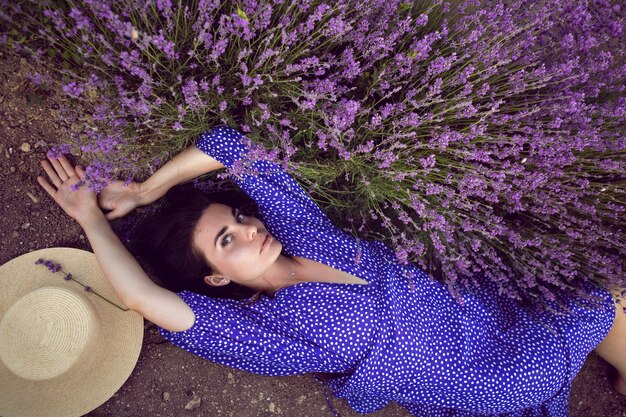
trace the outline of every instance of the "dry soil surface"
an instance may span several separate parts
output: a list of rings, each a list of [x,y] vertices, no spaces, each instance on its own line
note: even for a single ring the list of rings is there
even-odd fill
[[[87,415],[92,417],[115,416],[119,417],[162,416],[243,416],[332,417],[322,386],[310,376],[278,377],[263,377],[209,362],[186,352],[166,342],[150,323],[146,323],[143,347],[135,370],[120,390],[108,401]],[[25,253],[38,249],[52,247],[71,247],[90,250],[81,228],[64,214],[38,186],[36,176],[42,173],[39,163],[50,145],[64,140],[71,126],[59,113],[66,100],[58,88],[38,99],[27,77],[27,73],[44,70],[34,67],[28,60],[0,51],[0,225],[0,264]],[[626,398],[612,392],[607,377],[609,366],[592,353],[573,385],[570,407],[571,417],[626,417]],[[381,417],[409,417],[408,413],[396,405],[391,405],[371,415]],[[359,416],[344,401],[330,396],[330,402],[341,416]]]

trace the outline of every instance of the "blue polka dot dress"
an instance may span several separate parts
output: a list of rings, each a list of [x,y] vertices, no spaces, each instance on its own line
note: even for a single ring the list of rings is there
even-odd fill
[[[270,233],[282,243],[284,254],[312,259],[365,280],[370,285],[309,282],[292,285],[252,303],[212,298],[188,292],[178,294],[194,311],[197,320],[191,328],[182,332],[161,331],[164,337],[184,349],[209,360],[251,372],[267,375],[289,375],[316,372],[335,374],[329,382],[336,396],[345,398],[356,412],[366,413],[378,410],[395,400],[415,416],[448,417],[497,415],[504,416],[567,416],[567,403],[571,382],[581,367],[587,355],[607,334],[613,322],[615,310],[609,293],[598,289],[604,308],[572,303],[573,314],[562,315],[531,313],[487,287],[463,295],[464,304],[458,304],[442,285],[432,280],[417,266],[398,264],[391,250],[381,242],[361,241],[335,227],[299,185],[276,164],[261,160],[247,163],[250,172],[236,175],[237,184],[258,204],[260,218]],[[231,127],[218,127],[202,135],[196,146],[228,167],[245,160],[248,149],[242,142],[242,135]]]

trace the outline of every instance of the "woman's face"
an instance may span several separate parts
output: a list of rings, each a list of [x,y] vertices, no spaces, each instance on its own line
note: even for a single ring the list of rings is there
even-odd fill
[[[215,203],[209,205],[202,215],[194,231],[193,244],[198,251],[202,253],[216,274],[220,274],[229,279],[246,286],[256,287],[255,283],[262,281],[265,275],[270,269],[281,253],[282,247],[281,243],[271,237],[259,219],[241,214],[238,210],[225,205]]]

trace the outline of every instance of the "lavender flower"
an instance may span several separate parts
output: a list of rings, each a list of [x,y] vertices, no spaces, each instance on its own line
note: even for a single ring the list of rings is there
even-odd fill
[[[63,279],[66,281],[72,281],[76,283],[82,287],[85,291],[90,292],[104,301],[123,311],[128,311],[128,309],[120,306],[104,297],[95,291],[89,286],[84,285],[74,277],[72,273],[66,272],[62,270],[61,265],[49,260],[39,258],[35,263],[35,265],[44,265],[53,273],[59,272],[59,271],[63,272]]]
[[[79,9],[75,7],[71,9],[69,14],[68,14],[70,18],[74,19],[75,23],[75,28],[78,29],[82,29],[87,30],[91,29],[91,24],[88,18],[82,14],[82,13]]]
[[[27,27],[14,27],[39,38],[32,51],[65,47],[56,54],[71,63],[78,57],[84,65],[59,68],[54,79],[63,78],[64,90],[73,101],[85,101],[95,109],[91,118],[67,121],[84,126],[50,154],[80,150],[93,161],[89,182],[98,190],[114,178],[141,177],[151,171],[154,158],[168,159],[205,129],[218,123],[236,126],[273,152],[272,159],[295,173],[334,219],[346,218],[336,211],[350,201],[351,223],[367,237],[379,237],[372,230],[383,230],[399,261],[417,263],[457,293],[465,286],[477,285],[476,276],[495,282],[510,298],[550,299],[585,281],[624,285],[626,249],[623,173],[626,169],[624,136],[626,52],[610,43],[623,38],[623,8],[597,7],[583,0],[546,2],[520,1],[505,5],[496,1],[455,5],[426,2],[419,7],[396,1],[299,2],[288,8],[287,3],[262,0],[237,3],[209,0],[187,5],[165,0],[151,0],[143,6],[106,1],[82,0],[66,14],[53,4],[33,10],[31,19],[20,19],[18,8],[8,8],[0,18],[9,25],[28,20]],[[5,36],[7,45],[18,47],[12,35]],[[35,24],[46,17],[51,25]]]
[[[175,52],[175,44],[169,40],[165,38],[163,34],[162,29],[158,35],[153,35],[150,39],[151,43],[157,48],[163,52],[168,59],[173,60],[179,58],[179,54]]]
[[[186,104],[192,109],[199,109],[203,107],[203,103],[198,93],[198,84],[194,79],[189,79],[183,86],[182,91]]]
[[[43,265],[47,267],[51,272],[55,273],[61,270],[61,265],[57,264],[52,261],[39,258],[35,263],[35,265]]]
[[[77,98],[81,96],[84,90],[84,87],[79,83],[75,82],[71,82],[63,86],[63,91],[64,89],[65,93],[71,97]]]
[[[35,84],[35,85],[44,87],[52,84],[53,80],[50,76],[37,73],[33,73],[28,75],[29,80]]]

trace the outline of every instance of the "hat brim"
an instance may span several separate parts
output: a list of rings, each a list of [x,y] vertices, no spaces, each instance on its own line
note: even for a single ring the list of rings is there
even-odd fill
[[[42,416],[75,417],[85,414],[107,401],[126,381],[135,367],[141,349],[143,337],[143,318],[135,312],[122,310],[92,294],[85,292],[80,285],[72,281],[64,281],[62,273],[52,273],[44,265],[34,265],[38,259],[44,258],[61,264],[65,272],[71,272],[76,279],[92,288],[94,292],[122,307],[123,305],[107,282],[94,254],[89,252],[71,248],[51,248],[32,252],[13,259],[0,267],[0,322],[11,305],[27,294],[39,288],[50,287],[60,287],[81,293],[93,306],[100,324],[99,340],[85,359],[65,373],[47,380],[37,381],[24,379],[16,375],[0,360],[0,415],[6,417],[37,417]]]

